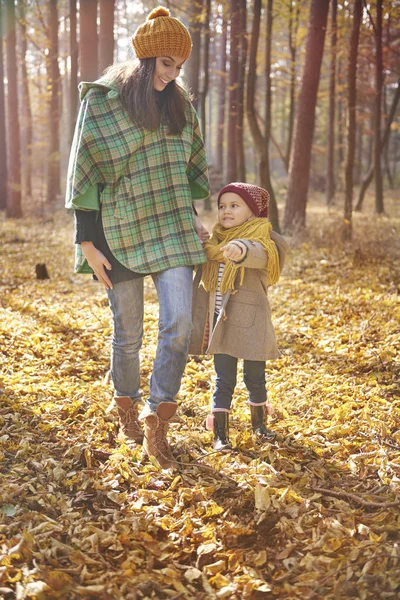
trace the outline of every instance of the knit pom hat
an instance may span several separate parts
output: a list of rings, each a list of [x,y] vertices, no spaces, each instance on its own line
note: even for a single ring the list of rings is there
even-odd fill
[[[174,56],[181,57],[187,60],[190,56],[192,45],[191,37],[187,29],[178,19],[171,17],[169,9],[159,6],[151,11],[146,20],[143,24],[139,26],[132,37],[132,42],[136,55],[139,59],[163,56]]]
[[[218,199],[218,205],[222,195],[228,192],[232,192],[240,196],[246,203],[256,217],[268,217],[268,211],[270,195],[266,190],[258,186],[251,184],[239,182],[235,182],[227,185],[219,192]]]

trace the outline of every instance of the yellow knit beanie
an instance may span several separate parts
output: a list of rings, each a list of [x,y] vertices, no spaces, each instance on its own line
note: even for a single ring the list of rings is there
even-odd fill
[[[187,60],[190,56],[192,45],[191,37],[185,26],[177,19],[170,16],[170,11],[166,8],[160,6],[150,12],[145,23],[139,26],[132,37],[132,42],[136,55],[139,59],[163,56],[174,56],[181,57]]]

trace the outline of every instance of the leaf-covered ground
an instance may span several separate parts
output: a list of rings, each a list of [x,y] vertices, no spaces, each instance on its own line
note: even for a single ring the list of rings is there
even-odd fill
[[[394,599],[400,597],[400,308],[400,217],[355,216],[354,244],[343,246],[338,235],[340,217],[317,208],[310,210],[308,239],[294,241],[281,282],[271,290],[271,302],[282,358],[267,367],[269,394],[275,409],[271,424],[279,434],[277,443],[257,446],[250,431],[245,389],[239,382],[230,429],[236,451],[226,455],[212,453],[211,434],[204,429],[212,385],[212,362],[206,357],[188,361],[179,399],[182,422],[171,426],[170,439],[181,465],[179,474],[171,476],[142,458],[141,447],[129,448],[118,436],[116,414],[106,411],[111,397],[111,386],[103,380],[108,369],[111,323],[105,293],[91,278],[72,275],[72,217],[62,212],[47,220],[0,221],[0,598],[133,600],[145,598],[312,599]],[[143,388],[146,393],[156,341],[157,303],[150,280],[146,285],[146,316],[142,363]],[[35,280],[35,264],[46,262],[51,280]]]

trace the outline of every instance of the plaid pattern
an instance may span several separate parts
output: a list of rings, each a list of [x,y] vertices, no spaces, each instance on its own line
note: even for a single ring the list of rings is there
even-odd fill
[[[187,123],[181,135],[169,135],[165,124],[153,132],[136,127],[132,124],[122,106],[116,89],[103,79],[93,84],[81,83],[81,106],[71,151],[67,180],[66,208],[99,210],[99,206],[87,205],[82,197],[96,184],[104,186],[100,195],[104,232],[111,250],[116,259],[129,269],[139,273],[150,273],[180,266],[204,263],[206,259],[200,242],[194,228],[193,199],[205,199],[209,194],[207,164],[203,142],[196,113],[188,100],[186,113]],[[83,267],[84,259],[79,244],[75,271],[88,271]]]

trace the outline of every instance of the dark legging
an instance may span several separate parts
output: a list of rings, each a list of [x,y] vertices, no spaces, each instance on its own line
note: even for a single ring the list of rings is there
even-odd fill
[[[231,403],[237,380],[237,365],[238,359],[229,355],[223,354],[214,354],[214,365],[216,373],[216,383],[212,401],[212,411],[229,411],[231,407]],[[265,361],[256,361],[244,360],[243,375],[244,381],[249,393],[249,402],[252,404],[265,404],[267,397],[265,374]]]

